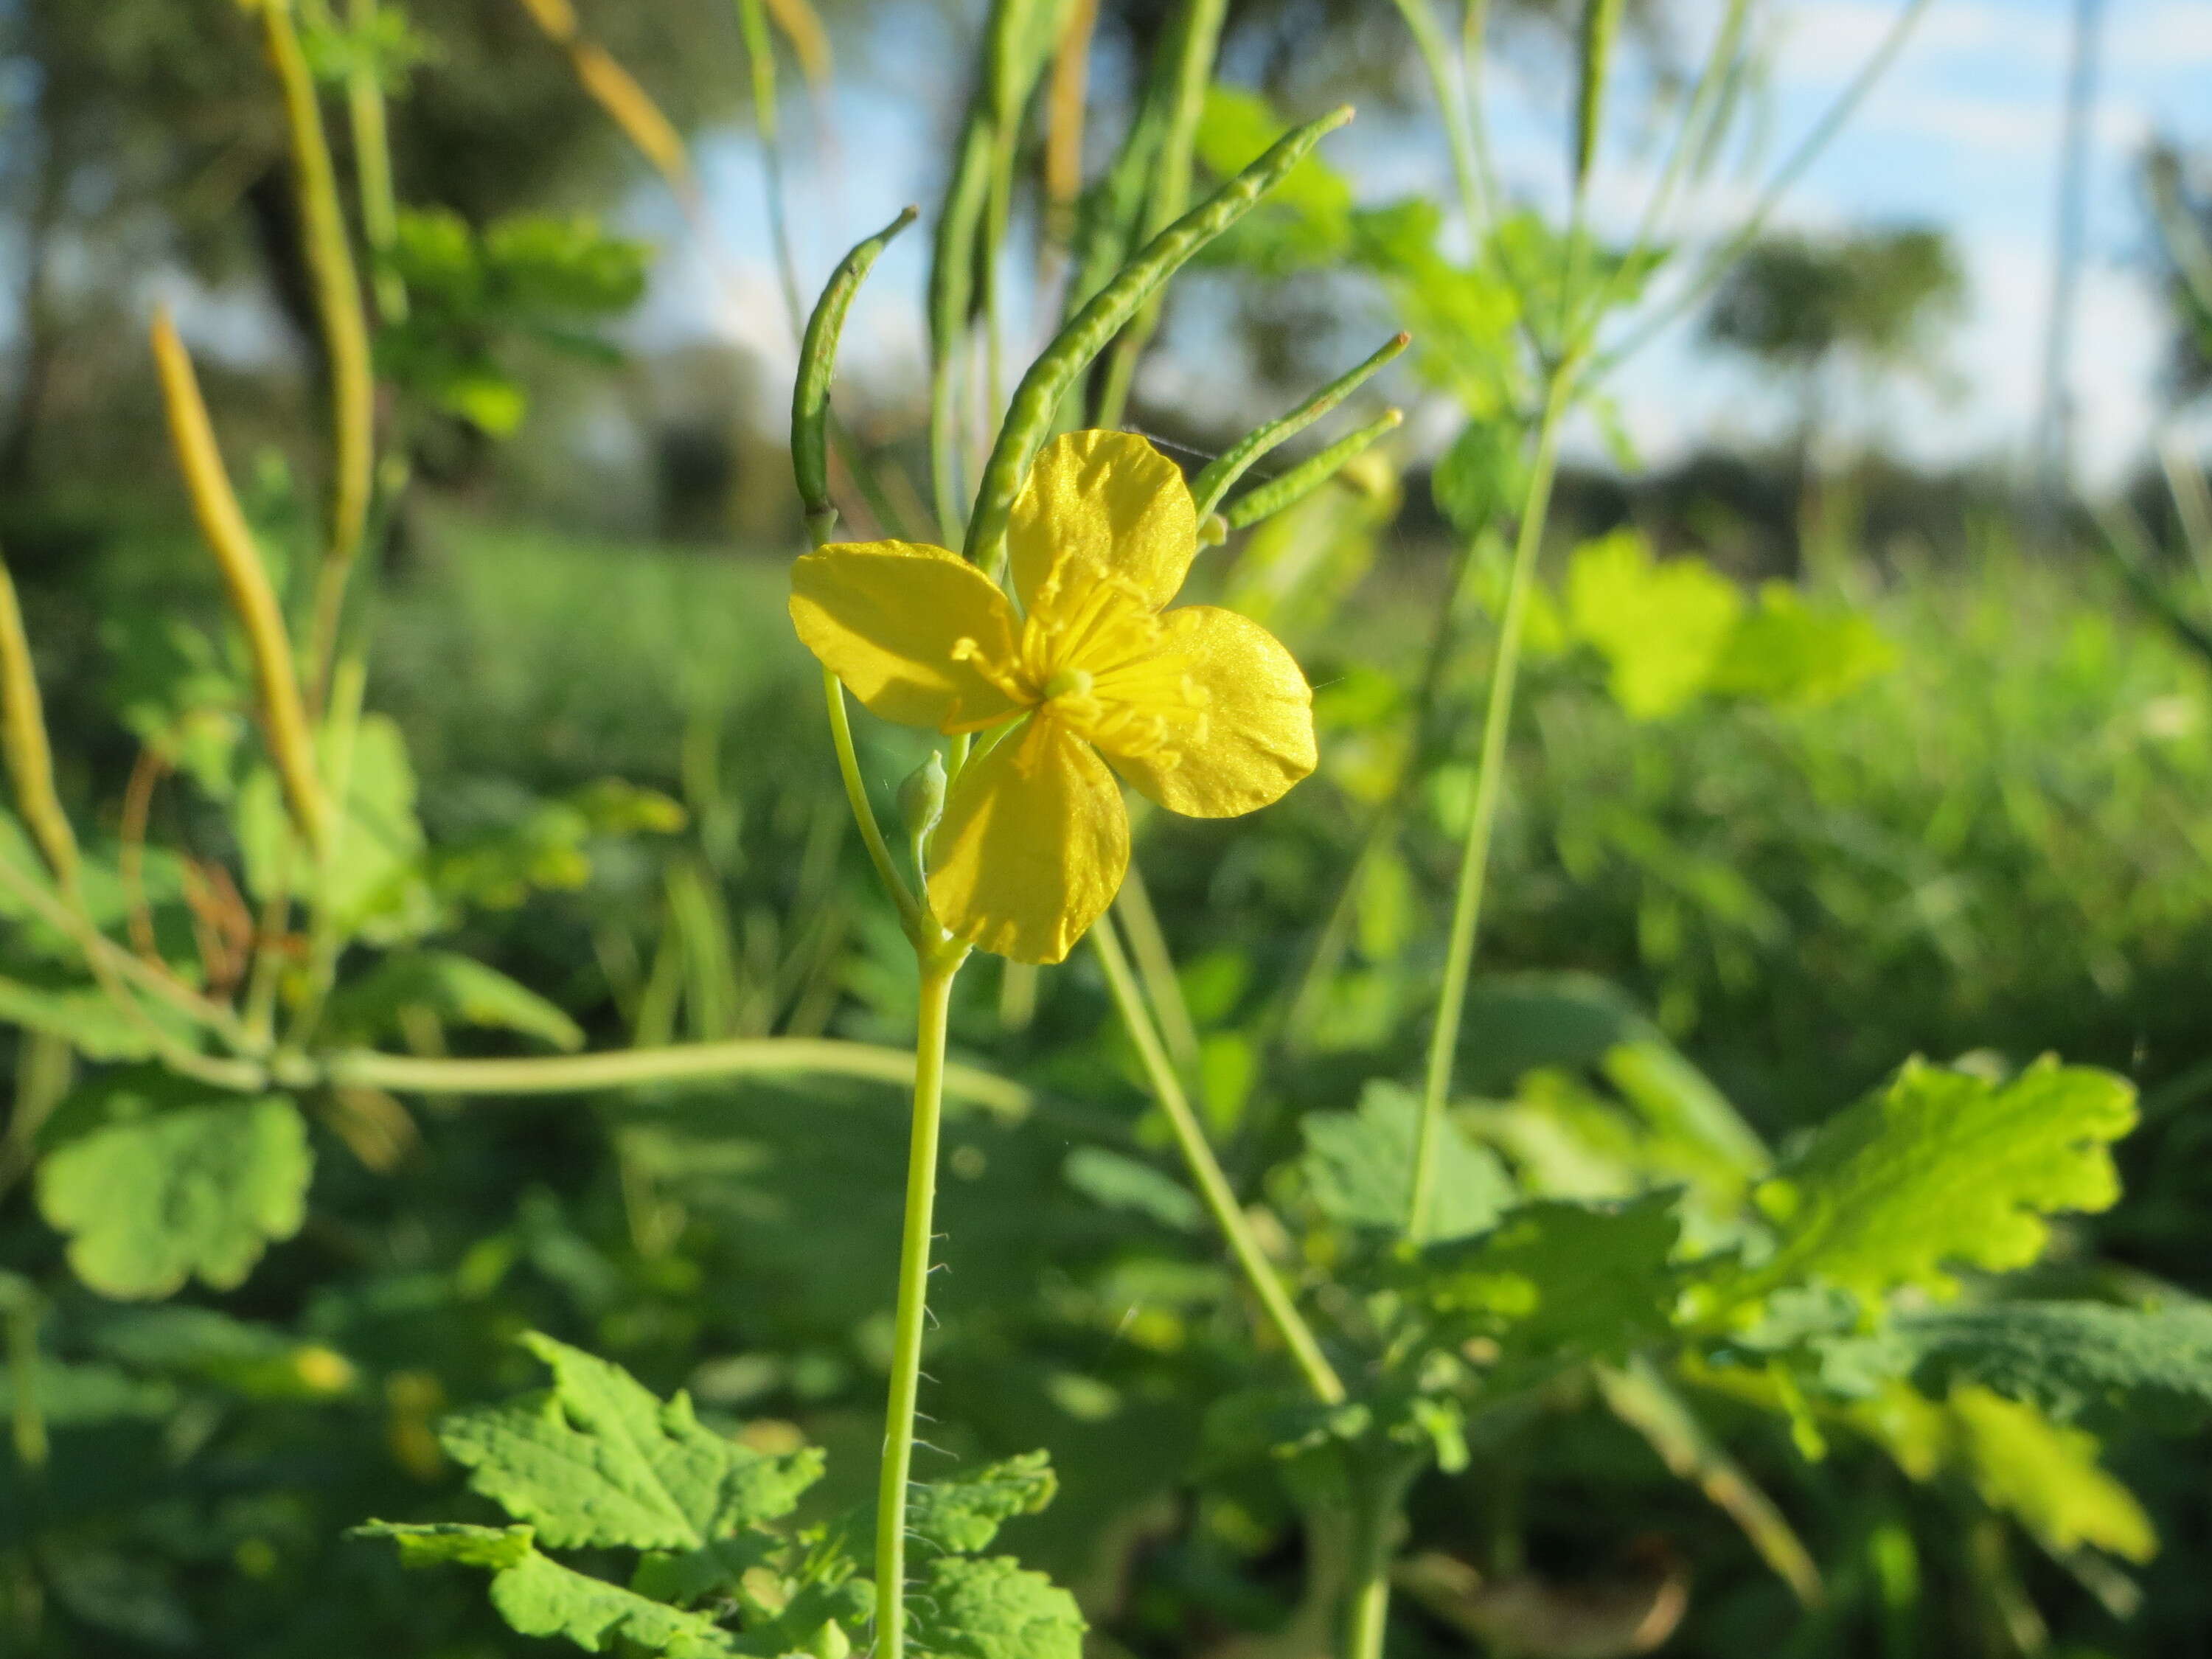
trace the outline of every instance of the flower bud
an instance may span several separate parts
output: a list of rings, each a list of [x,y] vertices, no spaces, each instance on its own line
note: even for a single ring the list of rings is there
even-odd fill
[[[918,843],[926,840],[934,830],[943,813],[947,787],[947,775],[940,754],[934,750],[902,782],[898,792],[898,805],[908,834]]]

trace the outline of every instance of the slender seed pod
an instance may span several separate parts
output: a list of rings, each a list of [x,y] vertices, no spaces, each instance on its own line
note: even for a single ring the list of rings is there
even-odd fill
[[[984,471],[966,543],[967,557],[988,569],[997,564],[1015,501],[1036,454],[1049,434],[1061,397],[1128,320],[1190,258],[1241,220],[1328,134],[1351,120],[1353,112],[1347,105],[1291,131],[1205,203],[1156,237],[1066,325],[1027,372],[1015,394]]]
[[[1196,137],[1226,15],[1226,0],[1185,0],[1161,69],[1164,114],[1160,141],[1139,230],[1146,238],[1156,234],[1182,215],[1188,207]],[[1157,295],[1133,318],[1109,363],[1099,406],[1099,425],[1117,426],[1124,416],[1137,362],[1159,321]]]
[[[774,49],[763,0],[738,0],[738,20],[750,77],[756,130],[764,148],[774,145],[777,136],[778,118]]]
[[[1258,460],[1340,405],[1352,392],[1407,349],[1413,336],[1402,331],[1355,368],[1326,386],[1295,410],[1252,433],[1200,471],[1190,488],[1200,520],[1214,511],[1226,494]]]
[[[75,880],[79,861],[76,841],[55,787],[52,751],[27,635],[15,588],[4,560],[0,558],[0,749],[23,820],[56,879],[67,890]]]
[[[949,544],[961,532],[957,461],[959,444],[956,424],[954,359],[974,305],[976,237],[988,204],[994,141],[987,103],[980,90],[971,103],[935,227],[928,288],[931,379],[929,442],[934,505],[941,534]]]
[[[1588,178],[1595,149],[1605,86],[1624,9],[1624,0],[1585,0],[1580,38],[1577,117],[1573,156],[1573,180],[1579,192]]]
[[[304,244],[331,377],[333,463],[328,541],[318,586],[312,672],[319,678],[328,672],[345,578],[363,540],[373,483],[374,447],[374,385],[362,297],[313,74],[294,26],[290,0],[261,0],[266,54],[282,88]]]
[[[316,769],[311,733],[282,613],[254,540],[228,477],[188,354],[164,309],[155,314],[152,341],[172,440],[198,524],[217,562],[231,605],[246,637],[266,739],[296,831],[319,860],[327,842],[328,812]]]
[[[919,210],[909,205],[880,232],[854,246],[836,269],[805,327],[794,389],[791,441],[794,473],[812,543],[821,545],[834,529],[836,514],[829,493],[827,460],[830,399],[842,332],[854,300],[870,268],[890,240],[916,220]]]
[[[1230,506],[1224,517],[1231,530],[1245,529],[1289,507],[1329,480],[1356,456],[1403,422],[1403,412],[1395,407],[1374,421],[1347,435],[1289,471],[1246,493]]]

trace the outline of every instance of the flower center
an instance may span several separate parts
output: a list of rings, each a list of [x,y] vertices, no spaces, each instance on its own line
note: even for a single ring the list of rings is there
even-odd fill
[[[1190,681],[1185,659],[1164,647],[1164,630],[1149,603],[1109,575],[1076,594],[1057,593],[1025,618],[1019,648],[1020,671],[1037,697],[1070,731],[1109,752],[1174,765],[1179,744],[1203,734],[1205,696]]]

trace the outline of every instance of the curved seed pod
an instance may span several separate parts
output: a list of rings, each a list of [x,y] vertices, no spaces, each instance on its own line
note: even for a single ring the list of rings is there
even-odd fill
[[[257,547],[228,480],[189,356],[165,310],[156,313],[151,337],[173,442],[199,527],[218,564],[228,599],[246,637],[268,744],[296,831],[319,860],[327,842],[327,811],[315,763],[312,740],[284,620]]]
[[[1577,118],[1573,158],[1573,179],[1578,191],[1587,179],[1595,152],[1605,85],[1624,8],[1624,0],[1586,0],[1580,37]]]
[[[840,340],[850,307],[866,275],[888,243],[916,219],[919,210],[908,205],[883,230],[857,244],[837,266],[809,319],[803,339],[793,404],[791,444],[795,477],[812,539],[818,546],[831,533],[836,515],[829,495],[827,475],[827,435],[830,394]]]
[[[0,561],[0,748],[23,820],[57,880],[66,889],[74,881],[78,862],[78,847],[55,787],[52,751],[43,715],[43,707],[15,591],[3,559]]]
[[[1011,512],[1032,460],[1048,436],[1061,396],[1146,301],[1195,253],[1238,222],[1307,155],[1323,136],[1349,122],[1354,112],[1346,106],[1291,131],[1209,199],[1157,236],[1069,322],[1030,368],[1016,392],[982,477],[965,550],[970,561],[990,568],[1001,552]]]
[[[1224,517],[1230,529],[1244,529],[1291,507],[1334,477],[1350,460],[1403,422],[1403,411],[1394,408],[1283,475],[1246,493],[1230,507]]]
[[[1252,465],[1277,447],[1293,437],[1340,404],[1352,392],[1407,349],[1413,337],[1403,331],[1350,372],[1328,385],[1297,410],[1256,429],[1200,471],[1190,488],[1200,520],[1218,507],[1220,501]]]

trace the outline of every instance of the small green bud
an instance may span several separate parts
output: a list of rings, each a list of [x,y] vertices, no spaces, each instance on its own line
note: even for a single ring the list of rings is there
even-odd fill
[[[814,1659],[848,1659],[853,1645],[837,1620],[831,1620],[825,1622],[809,1639],[805,1650]]]
[[[943,813],[947,786],[947,774],[940,754],[935,750],[902,781],[898,793],[899,808],[909,835],[919,846],[933,831]]]

